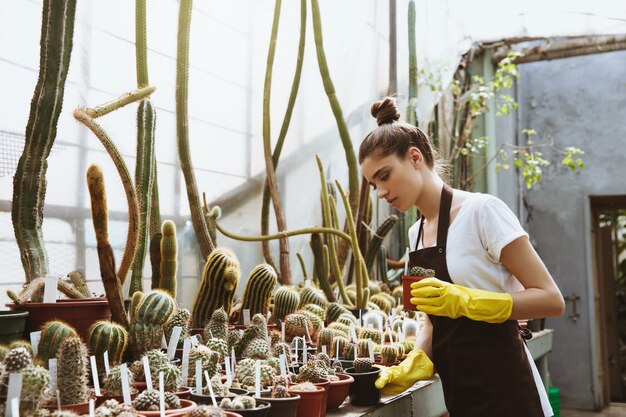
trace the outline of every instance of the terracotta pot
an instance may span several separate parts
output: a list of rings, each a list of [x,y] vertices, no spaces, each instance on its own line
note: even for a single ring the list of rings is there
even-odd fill
[[[317,391],[305,391],[293,390],[290,388],[288,392],[299,395],[300,399],[298,402],[297,413],[297,417],[321,417],[323,412],[325,412],[325,407],[322,402],[325,391],[321,386],[316,386]]]
[[[141,392],[147,389],[147,383],[144,381],[135,381],[131,384],[139,391],[137,392]]]
[[[121,404],[125,402],[124,401],[123,395],[101,395],[96,397],[95,403],[96,407],[99,406],[107,400],[111,399],[115,399],[117,402]],[[130,393],[131,401],[135,399],[139,393],[136,389],[135,391]],[[132,387],[131,390],[132,392]]]
[[[89,412],[89,401],[83,403],[67,405],[62,405],[61,408],[62,410],[69,411],[73,412],[79,415],[88,414]],[[51,411],[57,411],[57,404],[52,406],[42,407],[47,409]],[[95,396],[93,399],[96,400]]]
[[[22,339],[24,336],[24,331],[27,318],[29,314],[27,311],[0,311],[0,344],[9,345],[12,341]]]
[[[262,400],[256,400],[257,407],[253,409],[243,409],[237,410],[235,411],[243,417],[267,417],[271,408],[271,404],[264,399]]]
[[[51,320],[60,320],[65,322],[74,327],[83,341],[87,341],[89,336],[88,331],[91,325],[98,320],[109,320],[111,316],[108,300],[104,298],[93,299],[71,300],[59,300],[55,303],[36,303],[28,302],[20,305],[12,304],[5,304],[13,311],[28,311],[29,315],[26,319],[26,323],[24,331],[24,338],[29,341],[30,332],[41,330],[41,326],[45,323]]]
[[[344,371],[345,373],[353,377],[355,381],[350,385],[349,394],[351,404],[357,406],[369,406],[378,404],[380,397],[380,391],[376,388],[374,384],[380,372],[380,368],[375,368],[375,370],[365,373],[356,373],[354,368],[349,368]]]
[[[412,276],[402,275],[403,299],[403,305],[404,309],[409,310],[416,311],[416,306],[410,303],[411,293],[411,283],[418,282],[427,277],[421,276]]]
[[[189,399],[191,394],[191,390],[193,390],[189,387],[180,387],[178,392],[173,393],[181,399]]]
[[[297,394],[291,393],[289,398],[271,398],[270,393],[266,393],[262,395],[261,399],[270,403],[271,407],[269,411],[268,417],[296,417],[297,413],[298,404],[301,397]]]
[[[189,400],[181,399],[181,408],[175,409],[165,410],[165,415],[169,417],[183,415],[192,410],[198,405],[194,402]],[[160,417],[160,411],[138,411],[146,417]]]
[[[348,395],[350,386],[354,381],[353,377],[347,374],[339,373],[335,375],[341,379],[338,381],[330,381],[330,384],[327,390],[327,401],[326,410],[329,411],[337,409],[344,401]]]
[[[190,394],[190,399],[198,404],[208,405],[212,405],[212,401],[209,394],[196,394],[194,389]],[[249,393],[247,390],[234,388],[230,388],[229,391],[232,395],[228,395],[229,398],[233,398],[237,395],[246,395]],[[222,396],[216,396],[216,402],[219,406],[220,401],[226,397]]]

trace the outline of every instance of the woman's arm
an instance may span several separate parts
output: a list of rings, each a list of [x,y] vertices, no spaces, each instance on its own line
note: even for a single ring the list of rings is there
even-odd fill
[[[565,308],[565,303],[561,293],[544,264],[530,243],[527,237],[523,236],[510,243],[501,250],[500,261],[520,282],[524,286],[525,290],[511,294],[513,299],[513,305],[510,319],[514,320],[539,318],[563,315]]]
[[[414,345],[414,349],[421,349],[425,352],[428,357],[432,357],[432,324],[428,316],[424,314],[425,318],[422,327],[417,337]]]

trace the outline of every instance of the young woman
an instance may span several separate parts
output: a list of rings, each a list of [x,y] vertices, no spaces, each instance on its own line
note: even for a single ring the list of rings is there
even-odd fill
[[[381,198],[402,212],[416,206],[423,217],[409,230],[410,252],[409,267],[418,266],[435,270],[437,276],[412,284],[411,303],[428,316],[413,350],[400,365],[383,369],[375,385],[385,394],[395,394],[403,391],[419,380],[431,378],[435,369],[441,378],[447,408],[452,417],[479,416],[535,417],[552,416],[552,411],[538,373],[520,332],[517,320],[561,315],[564,311],[564,300],[550,274],[530,243],[528,236],[511,210],[498,197],[452,189],[438,175],[435,149],[419,128],[398,121],[399,116],[394,99],[387,98],[372,105],[372,114],[377,120],[378,127],[365,138],[359,149],[359,159],[363,175]]]

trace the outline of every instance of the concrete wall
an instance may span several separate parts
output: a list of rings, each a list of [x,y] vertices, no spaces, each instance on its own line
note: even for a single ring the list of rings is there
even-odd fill
[[[556,330],[554,349],[549,358],[549,367],[553,384],[561,389],[562,406],[592,409],[602,393],[594,392],[596,343],[592,265],[590,246],[591,228],[589,212],[589,195],[626,194],[624,171],[626,138],[626,50],[558,60],[520,65],[521,76],[517,86],[519,105],[517,120],[503,121],[498,127],[508,134],[526,128],[536,129],[539,140],[552,137],[557,147],[576,146],[585,150],[584,159],[586,166],[580,174],[572,174],[559,165],[561,158],[554,158],[558,162],[545,171],[543,181],[532,190],[523,192],[527,208],[523,209],[521,215],[541,257],[552,274],[565,297],[574,293],[581,297],[576,306],[581,319],[574,321],[568,317],[572,312],[572,304],[568,302],[565,316],[547,320],[547,326]],[[506,195],[509,204],[514,207],[517,179],[501,177],[499,187]]]

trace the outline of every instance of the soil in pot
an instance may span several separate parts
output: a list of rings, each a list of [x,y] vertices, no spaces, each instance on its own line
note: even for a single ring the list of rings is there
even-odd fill
[[[23,339],[27,316],[30,314],[26,311],[0,311],[0,344],[8,345],[15,340]]]
[[[297,414],[298,404],[301,397],[297,394],[291,393],[289,398],[271,398],[270,393],[266,393],[262,395],[261,399],[270,403],[271,407],[268,414],[268,417],[296,417]]]
[[[350,386],[349,391],[350,403],[356,406],[369,406],[378,404],[380,397],[380,391],[375,386],[375,382],[380,372],[380,368],[376,368],[372,371],[364,373],[356,373],[353,367],[345,370],[345,373],[353,377],[354,381]]]
[[[338,373],[335,375],[341,379],[338,381],[330,381],[330,385],[327,389],[327,401],[326,410],[328,411],[337,410],[344,401],[348,395],[350,386],[354,382],[354,378],[350,375],[341,373]]]

